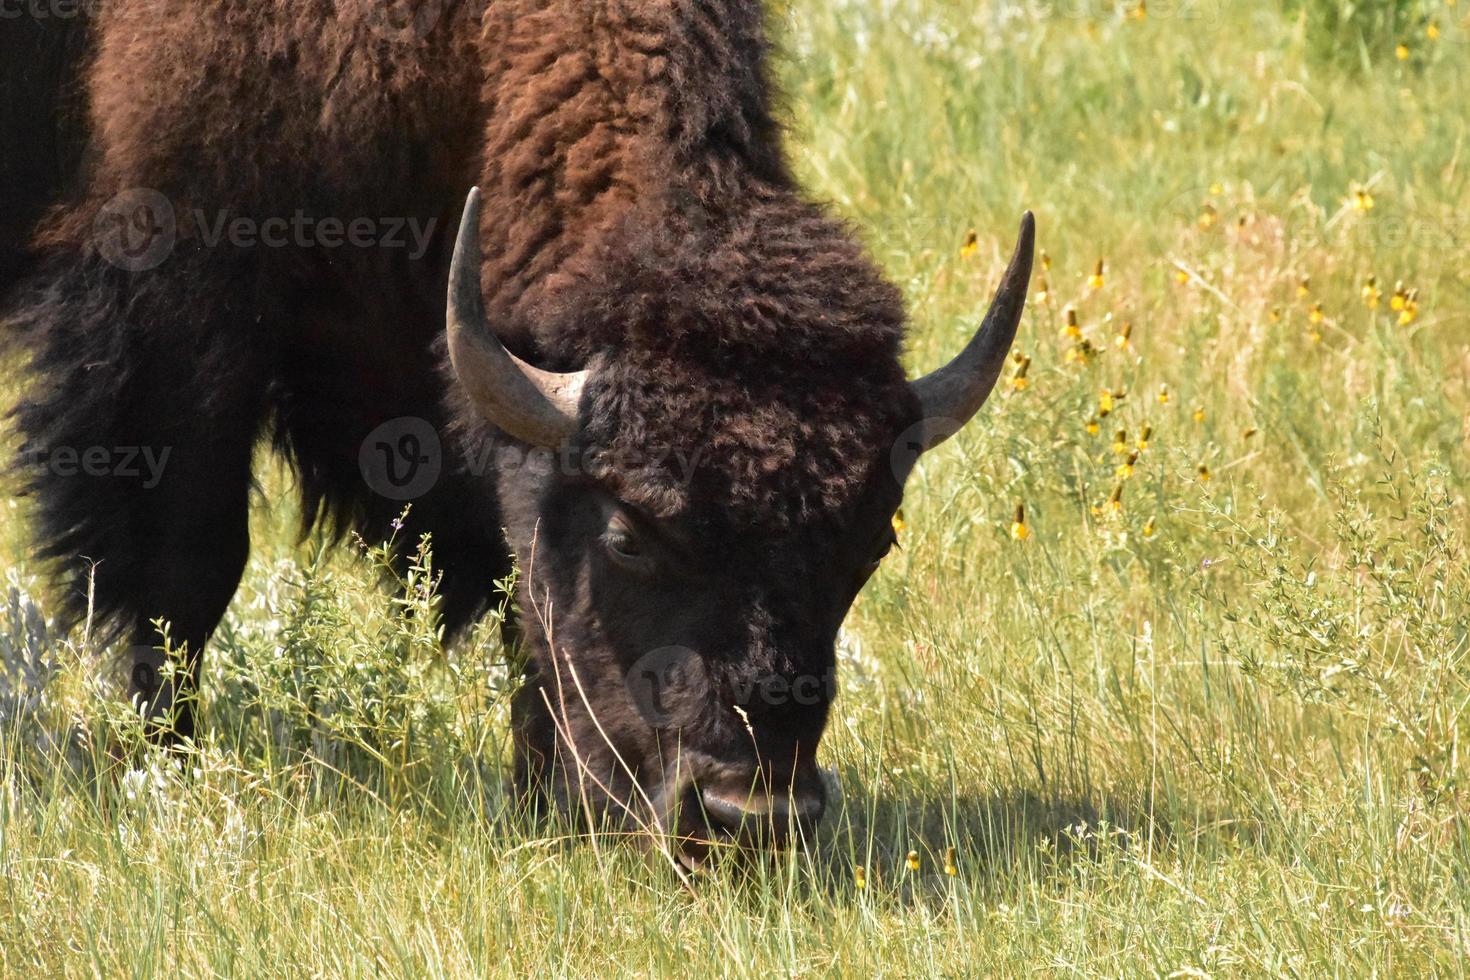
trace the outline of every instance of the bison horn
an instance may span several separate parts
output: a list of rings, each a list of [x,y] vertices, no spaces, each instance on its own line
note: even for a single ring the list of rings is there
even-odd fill
[[[477,409],[500,430],[529,445],[559,447],[579,429],[579,397],[586,379],[586,371],[558,373],[541,370],[519,359],[504,347],[487,323],[480,283],[481,251],[479,241],[480,194],[477,187],[470,192],[462,218],[450,268],[447,315],[448,348],[455,373]]]
[[[1028,211],[1023,216],[1016,248],[1000,286],[980,327],[961,353],[946,365],[910,384],[922,407],[922,432],[919,440],[921,452],[934,448],[954,433],[974,416],[991,393],[1003,368],[1023,312],[1033,261],[1035,227],[1033,215]]]

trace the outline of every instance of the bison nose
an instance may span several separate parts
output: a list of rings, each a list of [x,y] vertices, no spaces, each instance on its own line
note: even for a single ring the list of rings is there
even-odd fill
[[[742,790],[731,787],[710,787],[701,791],[700,798],[706,816],[712,827],[728,832],[733,838],[783,841],[793,834],[799,835],[807,833],[819,823],[825,810],[826,800],[819,781],[813,779],[809,785],[795,786],[775,792],[768,792],[760,788]]]

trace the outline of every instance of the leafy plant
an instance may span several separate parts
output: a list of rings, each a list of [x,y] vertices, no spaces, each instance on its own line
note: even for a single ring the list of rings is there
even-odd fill
[[[1416,57],[1414,47],[1426,38],[1436,10],[1444,6],[1435,0],[1286,0],[1286,8],[1301,18],[1310,49],[1318,59],[1351,68],[1370,70],[1374,63]]]
[[[1385,738],[1401,741],[1427,804],[1454,798],[1463,787],[1460,738],[1464,725],[1462,714],[1470,694],[1470,569],[1462,536],[1463,507],[1450,492],[1443,468],[1418,466],[1380,448],[1381,476],[1365,490],[1339,474],[1330,485],[1334,505],[1330,538],[1307,550],[1284,529],[1280,516],[1264,511],[1250,527],[1217,511],[1218,525],[1229,541],[1228,558],[1242,577],[1210,592],[1229,627],[1221,646],[1238,660],[1246,674],[1306,702],[1357,715]]]

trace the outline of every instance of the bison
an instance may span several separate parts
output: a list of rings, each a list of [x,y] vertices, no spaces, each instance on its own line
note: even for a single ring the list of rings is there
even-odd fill
[[[895,541],[892,522],[910,466],[976,414],[1000,374],[1024,306],[1035,233],[1029,213],[994,303],[968,346],[943,368],[911,382],[899,364],[906,322],[900,298],[841,222],[801,195],[785,160],[767,67],[769,46],[757,0],[495,0],[488,2],[110,0],[26,36],[50,68],[27,76],[6,60],[7,139],[45,148],[36,161],[7,161],[9,225],[46,213],[0,260],[27,273],[8,298],[8,330],[26,350],[26,392],[15,410],[42,554],[56,562],[68,619],[89,611],[119,649],[132,649],[131,695],[154,712],[172,706],[176,736],[196,730],[185,693],[244,570],[254,453],[265,439],[294,466],[307,525],[382,539],[410,499],[406,531],[432,535],[445,628],[451,635],[483,613],[515,558],[525,678],[513,703],[516,787],[530,798],[653,823],[692,867],[718,842],[781,841],[819,821],[826,801],[815,758],[834,694],[835,641],[848,607]],[[160,626],[183,670],[159,672]],[[63,105],[80,129],[49,129]],[[155,464],[123,471],[125,453]]]

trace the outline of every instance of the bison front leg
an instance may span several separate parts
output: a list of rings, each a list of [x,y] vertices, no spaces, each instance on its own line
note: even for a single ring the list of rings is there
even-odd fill
[[[63,618],[74,624],[91,615],[97,634],[122,647],[132,700],[171,715],[170,735],[193,736],[197,727],[191,692],[198,684],[200,653],[234,593],[248,554],[247,508],[253,449],[265,410],[270,316],[260,297],[268,293],[250,265],[228,257],[176,249],[146,271],[121,267],[85,242],[49,255],[12,319],[28,346],[30,376],[17,415],[24,438],[21,465],[34,498],[41,555],[53,560],[65,584]],[[159,622],[167,623],[167,646],[180,658],[173,673],[164,669]]]

